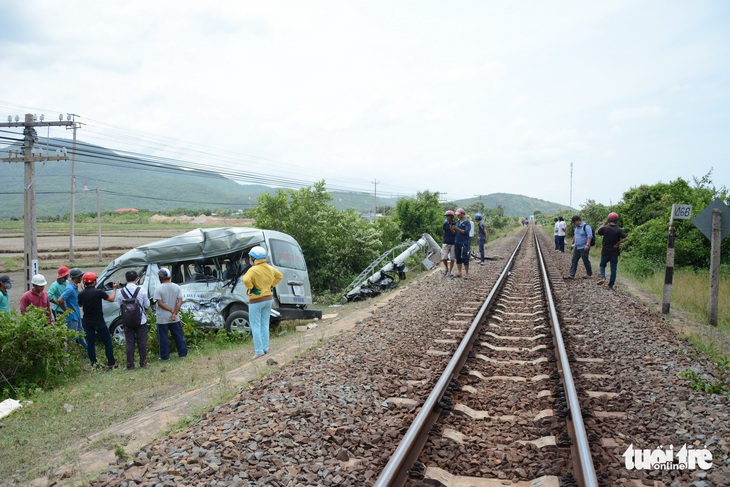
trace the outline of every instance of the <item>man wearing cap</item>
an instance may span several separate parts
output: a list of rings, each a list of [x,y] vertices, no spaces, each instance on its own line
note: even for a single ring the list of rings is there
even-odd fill
[[[574,215],[571,220],[574,227],[574,232],[572,245],[573,249],[571,264],[568,279],[574,279],[577,271],[578,263],[582,258],[586,272],[588,278],[592,277],[592,267],[589,258],[590,244],[594,237],[592,227],[584,222],[579,215]]]
[[[611,273],[608,288],[613,290],[617,275],[617,270],[618,258],[620,254],[620,245],[628,240],[627,234],[617,223],[619,217],[617,213],[611,212],[604,223],[595,233],[603,236],[601,256],[599,267],[601,277],[597,284],[602,286],[606,279],[606,265],[610,262]]]
[[[28,306],[32,306],[36,308],[43,309],[46,313],[48,322],[53,321],[49,299],[45,289],[47,282],[44,276],[40,274],[36,274],[31,280],[32,288],[23,294],[21,298],[19,307],[21,315],[25,315],[26,310]]]
[[[270,317],[273,301],[272,289],[280,282],[283,276],[279,270],[267,264],[267,252],[262,246],[255,246],[248,252],[252,265],[242,279],[247,291],[249,302],[249,318],[255,351],[254,360],[269,352],[269,335]]]
[[[65,266],[58,267],[57,278],[51,285],[47,293],[49,298],[54,319],[58,316],[63,313],[63,309],[58,304],[58,300],[66,288],[66,282],[68,278],[70,270]]]
[[[444,275],[449,276],[453,269],[455,259],[454,250],[455,232],[456,234],[454,215],[454,211],[449,210],[445,212],[445,219],[443,225],[443,245],[441,255],[445,268]]]
[[[78,286],[82,279],[83,271],[79,268],[72,268],[69,273],[69,279],[67,280],[65,289],[57,301],[63,311],[72,310],[70,314],[66,316],[66,324],[69,329],[76,331],[80,333],[84,333],[81,323],[81,313],[78,302]],[[82,338],[77,338],[76,342],[80,344],[84,349],[88,355],[88,349],[86,341]]]
[[[84,312],[82,320],[82,325],[85,332],[88,346],[88,354],[92,367],[97,365],[95,344],[98,338],[104,345],[108,369],[114,369],[118,368],[114,355],[110,332],[104,319],[102,301],[114,302],[118,285],[113,282],[113,291],[110,296],[102,289],[96,288],[97,276],[94,272],[86,272],[82,277],[84,288],[78,295],[79,306],[83,308]]]
[[[10,313],[9,298],[8,290],[12,287],[12,280],[6,275],[2,275],[0,278],[0,313]]]
[[[457,274],[451,276],[457,278],[462,278],[462,265],[464,266],[465,274],[468,277],[469,265],[470,241],[471,226],[471,222],[467,220],[465,211],[461,208],[456,210],[456,215],[458,219],[455,226],[456,230],[454,247],[455,249],[457,269]]]
[[[484,266],[485,262],[485,247],[488,237],[488,233],[481,213],[476,213],[475,216],[478,226],[478,246],[480,254],[480,265]]]
[[[181,288],[176,284],[171,282],[171,274],[169,270],[165,268],[161,268],[158,272],[161,284],[156,287],[153,294],[153,298],[156,302],[156,311],[155,309],[159,347],[159,351],[161,360],[169,360],[170,356],[170,347],[168,335],[168,331],[171,334],[176,346],[178,355],[181,358],[187,355],[188,350],[180,320],[178,314],[183,301]]]

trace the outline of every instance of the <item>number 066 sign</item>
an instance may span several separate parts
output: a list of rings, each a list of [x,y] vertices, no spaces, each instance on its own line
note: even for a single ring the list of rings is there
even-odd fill
[[[691,218],[692,214],[692,205],[678,204],[672,204],[672,213],[671,220],[687,220]]]

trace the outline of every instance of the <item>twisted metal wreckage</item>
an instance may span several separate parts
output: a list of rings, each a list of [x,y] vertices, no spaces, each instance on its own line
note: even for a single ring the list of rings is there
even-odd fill
[[[405,279],[407,270],[405,262],[408,258],[420,251],[424,252],[426,257],[421,263],[428,271],[440,262],[440,256],[441,248],[429,234],[424,234],[418,241],[405,242],[385,252],[375,260],[346,288],[341,303],[345,303],[374,296],[385,290],[396,286],[398,282]],[[406,247],[408,248],[396,256],[396,252]],[[375,272],[386,260],[388,263]]]

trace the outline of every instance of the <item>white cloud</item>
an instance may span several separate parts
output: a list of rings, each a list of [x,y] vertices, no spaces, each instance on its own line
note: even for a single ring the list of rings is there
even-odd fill
[[[190,143],[211,153],[239,153],[238,161],[259,158],[268,172],[295,168],[302,178],[322,179],[371,191],[373,178],[394,192],[409,193],[424,189],[443,191],[451,198],[495,191],[514,192],[567,204],[569,189],[564,182],[571,160],[577,169],[574,202],[591,198],[616,201],[632,186],[680,177],[691,178],[695,160],[711,160],[718,185],[728,184],[730,148],[724,140],[730,125],[730,103],[726,81],[730,74],[729,4],[714,2],[695,4],[617,1],[603,4],[529,1],[520,3],[454,1],[353,2],[276,0],[260,1],[131,0],[123,3],[68,1],[61,3],[31,0],[3,5],[0,25],[0,119],[19,106],[74,112],[88,119],[138,132],[138,152],[163,150],[145,141],[154,136],[168,140],[176,157],[198,158]],[[135,138],[101,133],[90,124],[79,136],[108,145],[134,146]],[[620,175],[612,185],[589,184],[601,177],[598,159]],[[664,162],[662,170],[635,171],[649,155]]]

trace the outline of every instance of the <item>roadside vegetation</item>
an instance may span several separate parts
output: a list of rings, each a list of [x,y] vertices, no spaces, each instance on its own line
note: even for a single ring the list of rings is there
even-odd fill
[[[601,226],[609,212],[616,211],[619,215],[618,224],[628,233],[629,241],[623,246],[618,270],[620,278],[630,280],[640,289],[649,293],[661,302],[663,295],[670,212],[673,204],[690,204],[693,208],[692,219],[717,198],[730,205],[727,187],[714,187],[710,174],[694,179],[692,184],[680,178],[671,182],[638,186],[627,191],[618,203],[608,206],[589,199],[577,213],[595,229]],[[710,241],[688,220],[675,220],[675,262],[670,309],[684,312],[697,323],[706,323],[709,295]],[[682,374],[695,389],[713,393],[730,394],[730,302],[727,298],[730,293],[730,247],[726,239],[721,248],[720,294],[718,316],[718,326],[687,330],[682,332],[697,349],[707,354],[717,364],[718,378],[704,378],[691,371]],[[591,260],[597,275],[602,237],[598,237],[595,251],[591,252]],[[553,215],[540,215],[549,234],[553,228]],[[567,243],[572,237],[572,226],[568,224]],[[564,214],[564,218],[570,223],[571,214]]]

